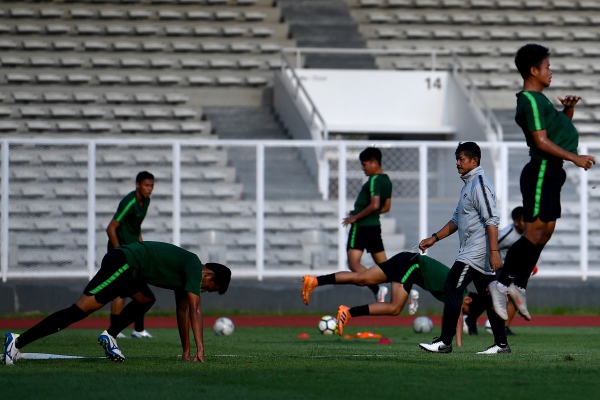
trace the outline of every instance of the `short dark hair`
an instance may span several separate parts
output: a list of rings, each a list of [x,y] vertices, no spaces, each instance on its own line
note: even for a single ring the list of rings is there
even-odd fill
[[[369,161],[372,159],[376,159],[376,160],[379,164],[381,167],[382,161],[382,153],[379,148],[373,147],[368,147],[360,153],[359,158],[361,162]]]
[[[531,67],[535,67],[539,69],[542,61],[550,56],[549,49],[539,44],[527,44],[518,50],[515,57],[515,64],[521,76],[526,80],[530,75],[530,71]]]
[[[524,208],[521,206],[517,206],[519,207],[515,207],[512,211],[512,217],[513,221],[516,220],[520,220],[524,215]]]
[[[136,183],[142,183],[143,180],[149,179],[154,180],[154,175],[150,173],[147,171],[141,171],[143,172],[139,172],[136,177]]]
[[[213,282],[219,287],[218,293],[222,295],[227,291],[231,278],[231,270],[224,265],[217,263],[207,263],[203,265],[205,267],[213,272],[214,274]]]
[[[485,307],[484,303],[478,294],[474,292],[468,292],[468,296],[472,299],[472,301],[469,305],[469,313],[468,315],[472,318],[476,319],[485,311]]]
[[[456,158],[463,151],[467,157],[472,158],[477,157],[478,161],[478,165],[480,165],[481,157],[481,150],[479,146],[474,142],[460,142],[455,152]]]

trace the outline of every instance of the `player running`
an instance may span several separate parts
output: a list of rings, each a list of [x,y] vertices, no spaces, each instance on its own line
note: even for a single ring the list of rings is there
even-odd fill
[[[359,286],[377,285],[391,281],[391,297],[389,302],[377,302],[350,308],[344,305],[339,306],[337,316],[337,323],[339,336],[343,334],[344,327],[351,318],[367,315],[399,315],[404,308],[414,283],[432,294],[437,299],[444,303],[444,284],[450,268],[428,256],[410,252],[401,252],[390,259],[360,272],[345,271],[316,277],[311,275],[305,275],[303,279],[302,296],[304,303],[308,305],[312,292],[317,286],[330,285],[353,284]],[[456,331],[457,345],[462,347],[462,317]],[[469,312],[468,304],[463,307],[463,311]],[[417,311],[415,306],[411,314]]]
[[[119,315],[110,321],[110,327],[97,338],[109,361],[124,362],[125,357],[119,348],[115,339],[122,329],[130,325],[137,317],[142,316],[151,308],[156,299],[148,284],[175,291],[177,322],[183,351],[182,360],[191,360],[189,333],[190,324],[192,329],[197,349],[192,360],[204,362],[204,351],[202,313],[200,294],[204,292],[218,292],[223,295],[227,290],[230,282],[231,272],[226,266],[214,263],[202,264],[195,254],[171,244],[158,242],[137,242],[132,244],[121,246],[107,253],[102,260],[101,268],[88,284],[76,303],[49,316],[22,334],[7,333],[4,338],[4,363],[11,366],[19,357],[19,351],[25,346],[37,340],[62,330],[74,323],[82,320],[119,296],[132,298]]]

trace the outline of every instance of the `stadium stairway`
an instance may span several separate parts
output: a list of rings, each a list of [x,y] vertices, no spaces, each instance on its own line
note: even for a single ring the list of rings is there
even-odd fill
[[[318,0],[278,0],[281,11],[289,26],[291,33],[299,47],[344,48],[351,48],[355,49],[366,48],[366,43],[359,31],[357,23],[353,19],[346,4],[341,0],[331,0],[326,2]],[[309,54],[306,59],[306,66],[312,68],[373,69],[377,69],[374,58],[369,55],[335,55]]]
[[[320,197],[316,181],[310,174],[297,149],[287,148],[277,148],[275,149],[266,149],[265,154],[266,159],[265,172],[265,195],[267,200],[319,199]],[[215,132],[220,139],[283,140],[290,139],[283,126],[277,119],[271,108],[265,107],[207,107],[205,113],[213,125]],[[243,199],[254,199],[256,195],[255,173],[256,155],[242,148],[231,148],[229,152],[229,160],[236,169],[238,178],[243,184]],[[294,176],[295,184],[290,186],[288,181],[290,176]],[[272,173],[276,170],[282,173]]]

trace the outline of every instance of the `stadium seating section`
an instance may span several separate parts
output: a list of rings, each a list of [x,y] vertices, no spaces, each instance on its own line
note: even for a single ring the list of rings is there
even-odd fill
[[[234,104],[248,98],[260,98],[261,89],[270,84],[273,70],[280,66],[279,50],[285,46],[294,46],[279,10],[271,0],[179,0],[107,1],[4,1],[0,9],[0,85],[2,96],[0,104],[0,132],[33,134],[44,133],[105,135],[146,133],[190,135],[206,138],[213,134],[210,124],[203,115],[202,105]]]
[[[442,69],[449,69],[451,65],[451,53],[458,55],[465,69],[493,109],[510,109],[514,108],[514,93],[520,90],[522,82],[513,62],[515,52],[523,43],[538,42],[551,48],[551,67],[555,75],[551,87],[547,92],[548,97],[558,105],[557,97],[570,93],[583,95],[582,107],[578,107],[575,120],[582,137],[596,140],[600,127],[600,98],[597,93],[600,86],[598,75],[600,3],[596,1],[534,0],[345,0],[370,48],[383,48],[394,50],[394,56],[377,56],[379,68],[409,70],[431,68],[430,52],[434,48],[438,53],[436,67]]]
[[[280,67],[280,49],[297,45],[279,5],[273,0],[87,0],[21,1],[5,0],[0,6],[0,137],[17,136],[219,138],[205,111],[211,107],[263,105],[274,71]],[[512,61],[516,48],[527,42],[541,42],[551,47],[554,76],[549,98],[572,93],[584,98],[574,117],[583,138],[596,140],[600,127],[600,63],[600,2],[588,0],[344,0],[369,47],[392,49],[394,54],[375,56],[380,69],[417,70],[431,68],[431,50],[437,50],[437,68],[449,69],[453,52],[493,109],[513,110],[515,92],[520,89],[520,79]],[[46,152],[41,145],[20,145],[11,150],[10,212],[11,248],[11,268],[38,268],[49,265],[69,268],[82,267],[86,256],[87,148],[78,145]],[[182,246],[197,250],[199,234],[225,229],[226,261],[241,269],[255,267],[255,206],[245,174],[227,150],[218,147],[182,151]],[[170,149],[125,147],[116,152],[110,145],[99,148],[96,182],[97,260],[102,258],[106,241],[104,230],[120,198],[133,189],[133,176],[141,166],[156,174],[157,182],[149,215],[143,226],[145,239],[172,240],[171,157]],[[312,234],[324,239],[329,265],[337,265],[337,201],[289,201],[277,197],[266,202],[265,262],[268,268],[305,266]],[[579,211],[577,201],[566,200],[558,231],[542,257],[549,264],[577,263]],[[405,247],[401,230],[390,216],[383,224],[390,254]],[[395,189],[416,188],[414,176],[404,170]],[[590,259],[600,261],[600,240],[590,234]],[[358,186],[365,178],[359,170],[349,171],[349,188]],[[600,218],[600,210],[592,200],[590,219]],[[577,183],[578,175],[569,170],[569,183]],[[600,182],[599,174],[591,173],[590,182]],[[522,140],[521,134],[507,138]]]

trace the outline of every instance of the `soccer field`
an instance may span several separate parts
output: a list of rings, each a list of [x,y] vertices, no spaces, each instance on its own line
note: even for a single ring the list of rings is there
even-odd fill
[[[519,335],[509,338],[513,353],[506,355],[484,356],[474,354],[492,344],[492,336],[483,331],[477,336],[464,337],[464,346],[449,354],[429,354],[418,348],[418,342],[431,340],[432,336],[416,334],[408,327],[350,327],[347,334],[366,330],[381,334],[393,341],[393,345],[379,345],[375,339],[345,339],[338,336],[323,336],[314,328],[241,328],[229,337],[216,337],[210,328],[205,330],[206,364],[181,362],[178,358],[180,350],[178,335],[175,329],[154,329],[155,338],[147,340],[121,339],[118,344],[127,358],[126,362],[119,364],[109,362],[96,342],[99,330],[77,329],[67,330],[34,343],[24,349],[26,353],[50,353],[86,357],[81,359],[19,360],[12,367],[1,365],[2,399],[45,398],[127,399],[204,398],[227,399],[364,399],[372,398],[451,399],[509,399],[521,398],[544,399],[572,399],[593,398],[598,394],[600,370],[600,349],[597,345],[600,328],[519,328]],[[297,339],[300,332],[310,333],[310,339]]]

